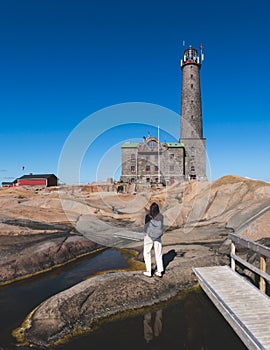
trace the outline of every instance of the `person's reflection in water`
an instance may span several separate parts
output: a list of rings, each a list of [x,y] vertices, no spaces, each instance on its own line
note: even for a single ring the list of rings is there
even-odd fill
[[[201,350],[206,349],[204,346],[204,331],[206,323],[207,316],[204,312],[202,305],[197,294],[193,293],[194,294],[190,294],[185,298],[183,311],[184,311],[185,338],[185,345],[184,349],[191,350]]]
[[[150,312],[144,315],[144,323],[143,321],[144,327],[144,338],[147,344],[148,343],[152,341],[154,337],[158,337],[161,333],[162,329],[162,310],[158,310],[155,314],[155,317],[153,327],[152,326],[152,313]]]

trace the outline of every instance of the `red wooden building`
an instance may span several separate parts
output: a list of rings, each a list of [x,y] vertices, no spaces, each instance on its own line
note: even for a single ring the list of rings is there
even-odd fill
[[[16,186],[42,186],[47,187],[52,186],[56,186],[58,185],[58,181],[57,177],[53,174],[38,174],[32,175],[34,174],[30,174],[28,175],[24,175],[21,177],[16,179],[17,183],[16,182]]]

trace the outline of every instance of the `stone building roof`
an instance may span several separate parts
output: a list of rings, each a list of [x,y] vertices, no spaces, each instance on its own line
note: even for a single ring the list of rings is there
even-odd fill
[[[137,142],[128,142],[130,141],[123,143],[121,147],[124,148],[134,148],[139,147],[137,146],[141,143]]]
[[[167,145],[169,149],[170,148],[180,148],[184,147],[184,144],[179,142],[165,142],[161,144],[163,145]]]
[[[184,146],[184,144],[179,142],[161,142],[160,144],[165,147],[172,148],[183,148]],[[124,148],[136,148],[140,145],[143,145],[143,143],[136,142],[132,142],[126,141],[128,142],[124,142],[121,147]]]

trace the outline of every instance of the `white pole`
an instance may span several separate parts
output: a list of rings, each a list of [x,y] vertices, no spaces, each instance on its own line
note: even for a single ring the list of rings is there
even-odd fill
[[[137,170],[138,164],[138,149],[137,147],[136,154],[136,184],[138,181],[138,168]]]
[[[160,139],[159,130],[159,124],[158,126],[158,181],[160,184],[160,142],[159,137]]]

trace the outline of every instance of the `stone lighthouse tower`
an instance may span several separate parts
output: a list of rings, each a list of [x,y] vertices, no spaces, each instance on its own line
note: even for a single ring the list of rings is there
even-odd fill
[[[181,119],[180,142],[184,144],[185,150],[185,171],[186,179],[197,180],[201,181],[206,180],[206,156],[205,143],[206,139],[203,136],[202,113],[201,93],[200,82],[200,70],[203,59],[202,44],[200,50],[200,55],[198,51],[191,46],[185,50],[181,61],[182,79],[181,111]]]

